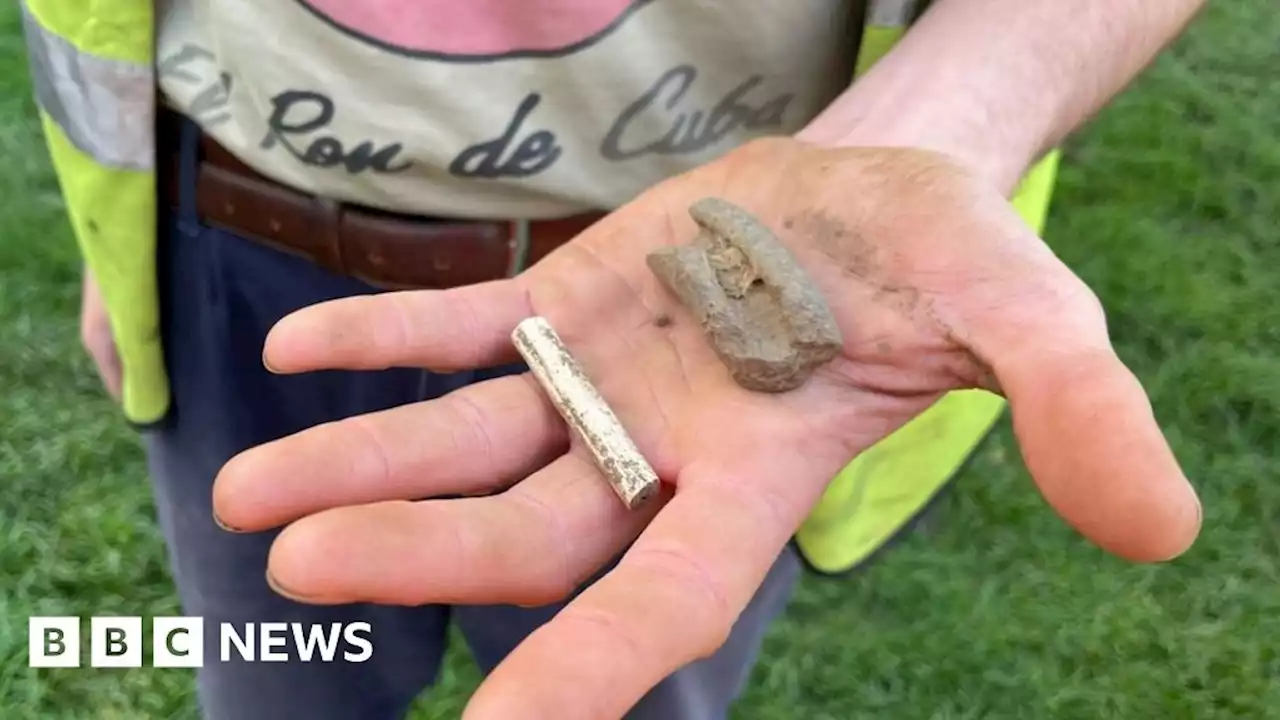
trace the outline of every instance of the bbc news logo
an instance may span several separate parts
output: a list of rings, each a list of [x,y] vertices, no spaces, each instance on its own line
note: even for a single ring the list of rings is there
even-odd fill
[[[372,655],[371,626],[366,622],[317,624],[304,623],[265,622],[261,623],[221,623],[217,625],[217,662],[366,662]],[[141,667],[143,663],[144,626],[142,617],[90,617],[88,643],[81,643],[82,618],[72,616],[56,617],[38,616],[29,618],[29,666],[40,668],[81,668],[83,645],[88,644],[90,667],[117,668]],[[200,617],[154,617],[150,627],[153,667],[194,668],[205,665],[206,622]]]

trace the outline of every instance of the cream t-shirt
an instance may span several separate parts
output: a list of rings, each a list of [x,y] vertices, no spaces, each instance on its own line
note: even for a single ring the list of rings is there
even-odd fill
[[[539,218],[616,207],[655,183],[713,159],[753,137],[795,132],[827,105],[850,81],[861,0],[170,0],[159,5],[158,72],[162,95],[241,159],[270,178],[308,192],[389,210],[441,216]]]

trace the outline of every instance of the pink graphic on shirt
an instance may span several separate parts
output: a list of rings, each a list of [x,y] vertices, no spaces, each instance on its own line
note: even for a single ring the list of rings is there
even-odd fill
[[[589,45],[623,22],[632,10],[652,0],[297,0],[307,9],[349,35],[394,52],[462,61],[475,61],[526,56],[553,56],[569,54]]]

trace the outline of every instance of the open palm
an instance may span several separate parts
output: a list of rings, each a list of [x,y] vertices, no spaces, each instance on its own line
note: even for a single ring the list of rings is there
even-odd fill
[[[665,483],[660,499],[635,512],[625,509],[529,374],[487,381],[436,400],[322,426],[243,453],[226,466],[215,487],[215,508],[226,525],[250,531],[290,524],[273,548],[269,573],[284,592],[310,602],[542,604],[566,597],[622,551],[622,561],[529,638],[488,678],[468,707],[469,717],[617,718],[664,675],[717,649],[786,542],[841,467],[954,388],[985,387],[1007,396],[1026,464],[1048,502],[1076,529],[1112,553],[1140,562],[1167,559],[1184,551],[1199,530],[1199,506],[1151,414],[1143,389],[1113,353],[1100,307],[1090,292],[1019,219],[1002,197],[941,156],[908,150],[825,150],[781,139],[756,142],[694,172],[672,179],[620,209],[518,278],[453,290],[393,293],[321,304],[284,319],[269,336],[264,358],[276,372],[411,366],[443,371],[497,365],[516,359],[509,334],[523,318],[541,314],[556,328]],[[794,392],[750,393],[734,383],[697,325],[649,271],[644,256],[661,245],[688,243],[697,230],[686,209],[707,195],[721,197],[749,210],[778,234],[827,297],[845,340],[843,353]]]

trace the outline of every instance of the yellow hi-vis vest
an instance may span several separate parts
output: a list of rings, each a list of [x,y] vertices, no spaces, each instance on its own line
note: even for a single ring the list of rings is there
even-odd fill
[[[156,268],[157,216],[154,43],[155,12],[152,0],[21,0],[31,74],[43,130],[77,242],[86,265],[101,287],[123,370],[122,412],[131,423],[143,426],[161,421],[169,411],[170,395],[161,342]],[[915,420],[864,453],[839,474],[797,534],[794,543],[812,570],[836,574],[856,567],[910,524],[957,472],[1004,411],[1004,400],[990,393],[975,390],[950,393]],[[905,31],[916,14],[917,0],[872,0],[864,28],[857,69],[859,74],[884,55]],[[1042,228],[1056,169],[1057,153],[1050,155],[1029,174],[1014,201],[1032,228]]]

